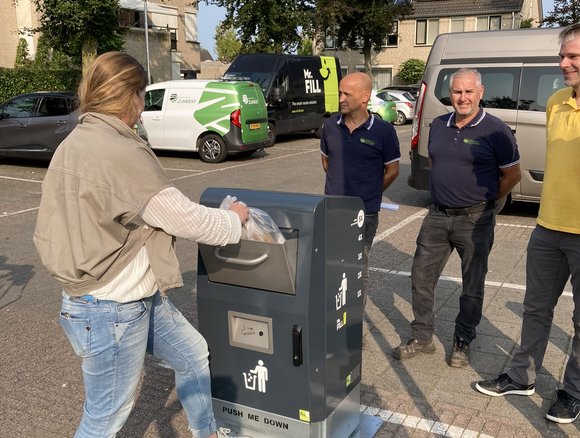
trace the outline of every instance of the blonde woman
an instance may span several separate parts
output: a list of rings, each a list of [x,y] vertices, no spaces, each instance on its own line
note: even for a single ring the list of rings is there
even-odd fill
[[[169,301],[163,292],[183,285],[175,248],[175,236],[215,245],[234,243],[240,239],[242,224],[248,219],[248,208],[237,202],[228,211],[208,208],[192,202],[173,186],[151,149],[132,129],[144,108],[144,95],[147,82],[145,70],[133,57],[121,52],[110,52],[97,57],[85,75],[78,90],[81,112],[78,125],[62,143],[54,154],[44,181],[34,240],[42,262],[63,288],[60,322],[75,352],[82,360],[85,396],[82,418],[74,437],[114,437],[124,424],[132,408],[146,353],[151,353],[169,364],[175,371],[176,390],[187,416],[191,433],[200,438],[225,436],[216,426],[212,410],[207,345],[205,340]]]

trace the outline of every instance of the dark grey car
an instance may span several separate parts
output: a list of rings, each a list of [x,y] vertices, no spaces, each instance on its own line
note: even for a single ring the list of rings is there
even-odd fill
[[[42,159],[50,159],[58,146],[76,125],[77,121],[76,101],[74,93],[62,92],[36,92],[17,96],[0,105],[0,156]]]

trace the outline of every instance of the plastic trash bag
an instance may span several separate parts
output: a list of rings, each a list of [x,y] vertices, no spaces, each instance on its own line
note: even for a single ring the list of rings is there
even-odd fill
[[[249,217],[247,222],[242,227],[242,239],[273,243],[284,243],[285,239],[278,227],[268,213],[260,209],[249,207]],[[227,195],[220,204],[220,208],[228,210],[232,204],[237,201],[237,198],[233,196]]]

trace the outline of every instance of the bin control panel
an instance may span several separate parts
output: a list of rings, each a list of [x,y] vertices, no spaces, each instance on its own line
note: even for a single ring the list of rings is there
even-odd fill
[[[269,354],[273,354],[272,318],[232,311],[228,311],[228,317],[229,339],[230,345],[251,350]]]

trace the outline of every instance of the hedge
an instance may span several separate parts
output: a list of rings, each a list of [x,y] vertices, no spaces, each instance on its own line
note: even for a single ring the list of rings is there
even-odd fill
[[[26,67],[20,67],[18,68],[0,68],[0,102],[3,102],[19,94],[30,92],[43,91],[76,91],[83,72],[79,69],[57,70],[43,70]]]

